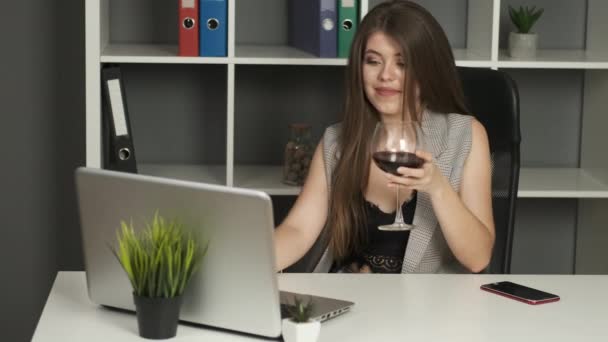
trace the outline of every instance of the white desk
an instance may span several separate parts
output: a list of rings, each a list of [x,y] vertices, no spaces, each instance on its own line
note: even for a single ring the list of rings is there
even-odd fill
[[[388,275],[330,274],[284,274],[279,277],[280,289],[346,299],[356,302],[351,312],[322,324],[320,341],[490,341],[494,342],[535,341],[567,342],[578,341],[608,341],[608,276],[527,275]],[[59,272],[33,337],[34,342],[95,341],[123,342],[140,340],[134,314],[118,312],[96,306],[87,299],[85,272]],[[500,280],[509,280],[560,295],[562,301],[536,306],[528,305],[479,290],[481,284]],[[257,338],[180,324],[175,341],[260,341]]]

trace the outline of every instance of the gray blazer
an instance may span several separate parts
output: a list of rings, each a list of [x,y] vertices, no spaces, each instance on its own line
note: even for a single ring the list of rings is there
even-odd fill
[[[413,223],[417,227],[411,231],[403,262],[402,273],[465,273],[469,272],[455,258],[448,246],[443,235],[431,204],[430,197],[421,191],[418,195]],[[434,113],[430,111],[424,111],[421,126],[427,139],[430,151],[439,169],[448,180],[454,189],[459,192],[464,163],[470,151],[472,139],[471,127],[472,117],[467,115]],[[324,161],[327,180],[330,192],[332,185],[332,174],[339,158],[338,146],[341,124],[339,123],[326,128],[323,138]],[[313,272],[328,272],[334,259],[326,248]]]

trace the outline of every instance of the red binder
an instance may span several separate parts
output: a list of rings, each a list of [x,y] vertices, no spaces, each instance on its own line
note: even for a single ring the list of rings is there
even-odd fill
[[[179,0],[179,56],[199,56],[199,15],[198,0]]]

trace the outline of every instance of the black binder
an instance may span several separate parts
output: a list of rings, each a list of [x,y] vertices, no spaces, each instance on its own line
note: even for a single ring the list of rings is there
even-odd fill
[[[136,159],[128,110],[124,85],[121,75],[120,67],[116,66],[107,66],[101,69],[102,89],[102,102],[104,121],[104,125],[107,129],[106,140],[104,155],[104,168],[112,170],[134,173],[137,173]]]

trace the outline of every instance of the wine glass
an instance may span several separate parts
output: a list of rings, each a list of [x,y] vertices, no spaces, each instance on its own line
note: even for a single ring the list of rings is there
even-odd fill
[[[377,166],[385,172],[400,176],[402,175],[397,172],[398,167],[421,168],[425,160],[416,156],[415,152],[419,148],[421,135],[417,124],[412,121],[396,121],[394,122],[378,122],[374,130],[371,147],[372,158]],[[380,225],[377,229],[388,231],[400,231],[413,229],[414,226],[404,222],[399,195],[399,187],[397,187],[396,194],[396,211],[394,223],[386,225]]]

